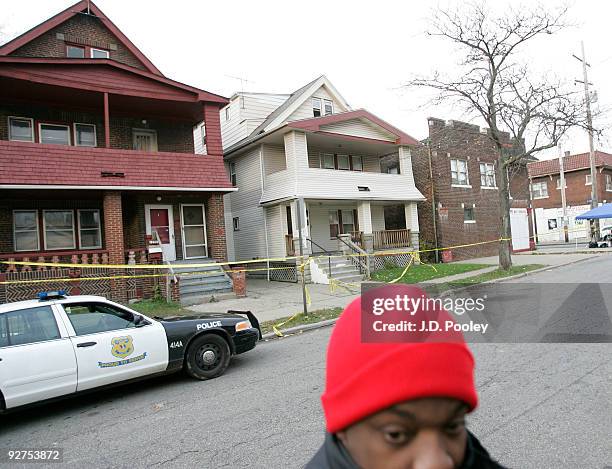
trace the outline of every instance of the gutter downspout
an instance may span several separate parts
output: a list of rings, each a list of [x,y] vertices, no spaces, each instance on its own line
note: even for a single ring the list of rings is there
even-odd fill
[[[264,226],[265,242],[266,252],[267,280],[270,281],[270,266],[269,257],[270,259],[269,251],[268,232],[266,212],[266,207],[262,207]],[[260,187],[262,195],[264,190],[264,174],[265,176],[263,157],[263,144],[260,144],[259,154],[260,166]]]
[[[432,162],[432,158],[431,143],[429,138],[427,143],[428,151],[429,177],[431,188],[432,212],[433,227],[434,235],[434,239],[435,257],[436,263],[439,263],[438,238],[437,235],[437,215],[435,197],[434,183],[433,178]]]

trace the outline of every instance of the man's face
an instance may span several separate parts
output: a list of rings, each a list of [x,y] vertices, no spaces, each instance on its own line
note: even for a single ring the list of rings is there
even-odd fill
[[[336,434],[358,465],[364,469],[449,469],[458,467],[464,460],[467,441],[467,431],[465,425],[466,404],[458,400],[449,398],[424,398],[397,404],[366,418]]]

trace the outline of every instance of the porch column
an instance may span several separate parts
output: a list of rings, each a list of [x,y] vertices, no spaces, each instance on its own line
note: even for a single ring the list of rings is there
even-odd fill
[[[211,257],[216,260],[223,261],[227,261],[227,251],[225,231],[225,218],[223,200],[223,193],[212,193],[206,203],[207,240]]]
[[[359,230],[366,234],[372,234],[373,230],[371,214],[371,208],[370,201],[359,201],[357,209]]]
[[[109,106],[109,97],[107,92],[104,92],[103,96],[104,106],[104,118],[105,140],[105,147],[110,149],[110,129]]]
[[[304,172],[308,170],[308,153],[306,135],[304,132],[292,131],[284,134],[284,144],[286,161],[286,165],[290,180],[288,183],[293,185],[294,189],[294,195],[297,196],[303,195],[300,184],[304,184]]]
[[[105,245],[108,252],[109,260],[109,264],[125,264],[123,225],[121,191],[105,191],[103,195],[103,205]],[[111,279],[111,296],[113,300],[126,303],[127,299],[124,279]],[[118,269],[110,269],[110,275],[124,275],[125,271]]]
[[[409,178],[413,186],[414,184],[413,169],[412,164],[410,147],[406,146],[401,146],[398,148],[399,156],[399,164],[400,174],[404,176]]]
[[[222,156],[223,154],[223,149],[221,135],[220,124],[219,105],[212,103],[204,103],[203,108],[203,117],[205,129],[207,155]]]
[[[419,249],[419,227],[417,206],[417,202],[406,202],[404,204],[406,225],[406,229],[410,229],[410,234],[412,246],[416,249]]]

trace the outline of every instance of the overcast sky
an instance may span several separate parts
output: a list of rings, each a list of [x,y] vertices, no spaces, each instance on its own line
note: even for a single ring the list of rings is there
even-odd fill
[[[316,0],[300,1],[175,0],[171,1],[129,0],[95,0],[96,4],[151,60],[169,78],[227,96],[241,89],[240,77],[249,81],[242,83],[245,91],[289,93],[322,74],[326,74],[353,108],[365,108],[419,139],[427,136],[427,116],[449,119],[468,120],[467,116],[450,105],[436,108],[426,104],[426,95],[421,91],[405,92],[401,85],[416,74],[426,74],[436,69],[452,71],[454,59],[452,46],[424,35],[433,2]],[[581,65],[571,54],[580,55],[580,41],[584,39],[588,61],[592,65],[589,78],[598,94],[598,106],[609,107],[612,102],[612,50],[607,39],[612,11],[612,2],[601,0],[583,0],[571,6],[568,18],[575,26],[553,36],[549,36],[523,52],[525,58],[536,70],[572,79],[582,77]],[[4,43],[76,2],[65,0],[21,0],[17,2],[3,2],[0,23]],[[575,153],[588,151],[588,140],[585,134],[576,131],[564,144],[564,149]],[[612,134],[608,133],[595,145],[597,149],[612,150]],[[518,4],[502,0],[491,4],[498,8]],[[551,8],[559,5],[558,0],[543,0]],[[555,157],[556,152],[548,152],[543,158]],[[451,1],[442,5],[463,4]]]

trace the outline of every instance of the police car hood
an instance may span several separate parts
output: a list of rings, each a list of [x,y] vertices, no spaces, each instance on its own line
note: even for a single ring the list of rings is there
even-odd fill
[[[245,315],[244,316],[236,312],[226,313],[220,313],[211,312],[207,313],[204,313],[189,315],[171,316],[159,319],[160,322],[173,322],[178,321],[201,320],[231,320],[242,321],[248,318],[247,312],[241,313]]]

